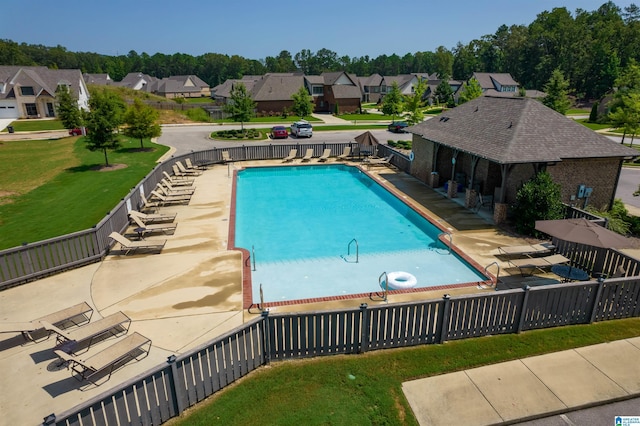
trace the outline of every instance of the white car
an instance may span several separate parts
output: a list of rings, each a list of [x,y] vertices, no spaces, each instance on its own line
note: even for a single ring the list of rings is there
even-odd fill
[[[312,125],[308,122],[304,120],[300,120],[293,123],[290,128],[291,130],[291,135],[297,137],[312,137]]]

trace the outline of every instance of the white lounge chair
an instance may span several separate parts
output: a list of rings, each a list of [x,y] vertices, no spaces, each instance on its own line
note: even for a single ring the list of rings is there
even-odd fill
[[[109,337],[127,333],[131,323],[131,319],[121,311],[119,311],[108,316],[72,330],[71,331],[63,330],[47,322],[41,321],[44,328],[56,334],[57,344],[55,348],[69,354],[76,354],[81,351],[89,350],[92,345]]]
[[[129,213],[130,216],[136,216],[141,219],[144,224],[161,223],[172,222],[176,219],[177,213],[169,214],[148,214],[140,212],[136,210],[131,210]]]
[[[393,154],[390,154],[390,155],[384,158],[369,158],[364,160],[363,162],[369,166],[377,166],[390,165],[391,159],[393,158]]]
[[[169,175],[166,171],[162,172],[164,176],[172,185],[177,186],[192,186],[194,182],[194,179],[191,179],[187,177],[173,176]]]
[[[192,169],[187,169],[180,161],[176,161],[175,166],[179,169],[181,173],[185,175],[198,176],[202,174],[202,172],[198,170]]]
[[[222,162],[226,164],[228,162],[233,162],[233,158],[231,158],[229,152],[227,151],[223,151],[221,152]]]
[[[301,162],[306,162],[310,161],[313,157],[314,149],[312,148],[308,148],[306,151],[305,155],[302,157]]]
[[[36,342],[45,340],[49,337],[51,332],[45,329],[41,322],[53,324],[57,327],[64,330],[72,326],[78,326],[89,322],[93,313],[93,308],[85,302],[83,302],[58,311],[57,311],[27,322],[4,322],[0,323],[0,333],[21,333],[25,340]]]
[[[141,236],[147,233],[160,232],[167,234],[173,234],[177,226],[177,223],[169,223],[147,224],[143,222],[140,218],[135,215],[128,215],[133,221],[136,228],[136,232]]]
[[[166,240],[152,240],[132,241],[115,231],[108,236],[120,244],[122,250],[125,251],[125,255],[129,254],[130,252],[135,251],[151,250],[160,252],[163,248],[166,243]]]
[[[541,243],[524,245],[510,246],[506,246],[498,247],[499,254],[507,256],[528,256],[538,254],[547,253],[556,248],[549,242],[547,243]]]
[[[148,354],[151,347],[151,340],[140,334],[135,332],[85,359],[71,355],[61,350],[54,350],[54,352],[60,359],[66,363],[79,381],[86,380],[97,386],[100,379],[106,378],[105,382],[111,377],[112,373],[130,361],[144,359]]]
[[[555,265],[558,265],[570,262],[570,259],[560,254],[554,254],[549,256],[537,257],[531,257],[520,259],[514,259],[508,260],[509,265],[516,267],[520,270],[521,275],[532,275],[536,269],[543,270]]]
[[[348,146],[344,148],[343,153],[339,155],[336,157],[336,161],[346,161],[351,155],[351,147]]]
[[[162,206],[174,204],[188,204],[191,198],[191,195],[177,195],[167,196],[156,191],[152,189],[151,193],[156,201],[157,200],[160,204]]]
[[[291,149],[289,154],[284,158],[283,159],[283,163],[286,162],[290,162],[294,160],[296,158],[297,154],[297,149]]]
[[[195,187],[178,187],[174,186],[164,177],[158,185],[163,186],[167,193],[166,195],[172,195],[187,194],[192,195],[195,191]]]
[[[331,154],[331,149],[329,148],[325,148],[321,156],[318,158],[318,162],[325,162],[329,159]]]

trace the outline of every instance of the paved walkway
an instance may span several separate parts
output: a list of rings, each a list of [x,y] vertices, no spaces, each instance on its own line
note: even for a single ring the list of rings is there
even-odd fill
[[[420,425],[489,425],[526,420],[555,413],[562,413],[576,409],[640,396],[640,337],[628,339],[517,360],[406,382],[401,386]],[[640,416],[640,406],[633,412],[617,414],[621,416]],[[610,424],[614,424],[613,417]]]

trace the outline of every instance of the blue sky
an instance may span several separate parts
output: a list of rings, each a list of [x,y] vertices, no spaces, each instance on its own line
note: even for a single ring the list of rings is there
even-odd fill
[[[323,48],[351,57],[414,53],[418,51],[433,51],[440,45],[452,50],[459,41],[465,44],[486,34],[494,34],[500,25],[529,25],[541,12],[564,6],[573,14],[578,7],[591,12],[606,2],[602,0],[466,0],[433,3],[423,0],[390,1],[372,0],[324,0],[315,2],[288,0],[176,0],[136,1],[110,0],[101,2],[69,0],[7,0],[3,5],[0,38],[17,42],[50,46],[61,45],[74,52],[87,51],[110,55],[123,55],[134,49],[137,53],[184,53],[196,56],[209,52],[241,56],[251,59],[263,59],[268,56],[276,56],[284,49],[294,55],[305,48],[315,52]],[[621,9],[639,0],[613,1]]]

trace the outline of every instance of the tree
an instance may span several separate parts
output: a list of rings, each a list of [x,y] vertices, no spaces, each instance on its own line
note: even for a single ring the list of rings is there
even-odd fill
[[[405,103],[405,108],[408,113],[408,117],[407,121],[411,124],[416,124],[422,122],[424,119],[424,113],[422,107],[423,96],[426,91],[427,87],[427,79],[419,78],[417,84],[414,88],[414,93],[406,98]]]
[[[517,193],[513,211],[515,219],[515,225],[518,232],[527,235],[536,235],[535,226],[535,220],[549,220],[562,218],[563,206],[561,199],[561,186],[553,181],[548,172],[544,171],[539,173],[523,185]]]
[[[640,129],[640,91],[633,91],[622,95],[619,99],[615,109],[609,113],[609,117],[614,127],[623,129],[623,137],[621,143],[624,143],[625,136],[628,134],[632,134],[632,140],[631,144],[633,144],[633,139]]]
[[[73,97],[69,88],[65,85],[59,85],[56,91],[57,114],[66,129],[74,129],[82,126],[82,115],[77,103]]]
[[[597,101],[595,101],[592,106],[589,117],[589,122],[593,123],[597,122],[598,118],[598,114],[599,102]]]
[[[476,78],[472,78],[466,83],[464,83],[462,90],[460,94],[459,103],[463,103],[474,99],[482,96],[482,89],[479,83]]]
[[[248,122],[254,116],[255,103],[251,98],[247,91],[246,86],[242,83],[236,83],[232,88],[230,94],[229,103],[224,106],[224,111],[229,114],[234,122],[241,122],[241,130],[244,131],[244,122]]]
[[[144,149],[143,142],[143,138],[151,138],[160,136],[161,132],[160,124],[155,123],[159,116],[158,111],[151,107],[145,104],[140,100],[136,98],[133,105],[128,108],[124,114],[123,121],[126,126],[123,132],[126,136],[132,137],[140,140],[141,149]]]
[[[381,111],[382,109],[383,114],[392,116],[392,120],[395,121],[395,117],[403,112],[403,102],[402,95],[399,89],[397,82],[394,81],[389,92],[384,96]]]
[[[313,112],[314,106],[313,99],[304,86],[301,86],[299,90],[291,96],[293,103],[291,110],[297,115],[302,118],[309,115]]]
[[[436,98],[439,103],[443,103],[449,106],[454,106],[453,93],[452,89],[450,85],[446,79],[440,82],[436,88],[434,94]]]
[[[571,103],[568,97],[569,82],[565,78],[562,72],[558,69],[553,71],[548,83],[544,87],[546,94],[542,101],[543,104],[556,111],[564,115],[570,107]]]
[[[89,103],[90,110],[86,115],[85,121],[88,129],[88,133],[85,139],[87,144],[86,148],[92,151],[103,150],[105,161],[105,165],[109,166],[107,154],[108,149],[117,149],[120,145],[119,136],[116,132],[117,128],[121,124],[122,116],[125,107],[121,99],[111,92],[104,90],[100,90],[92,93]]]

